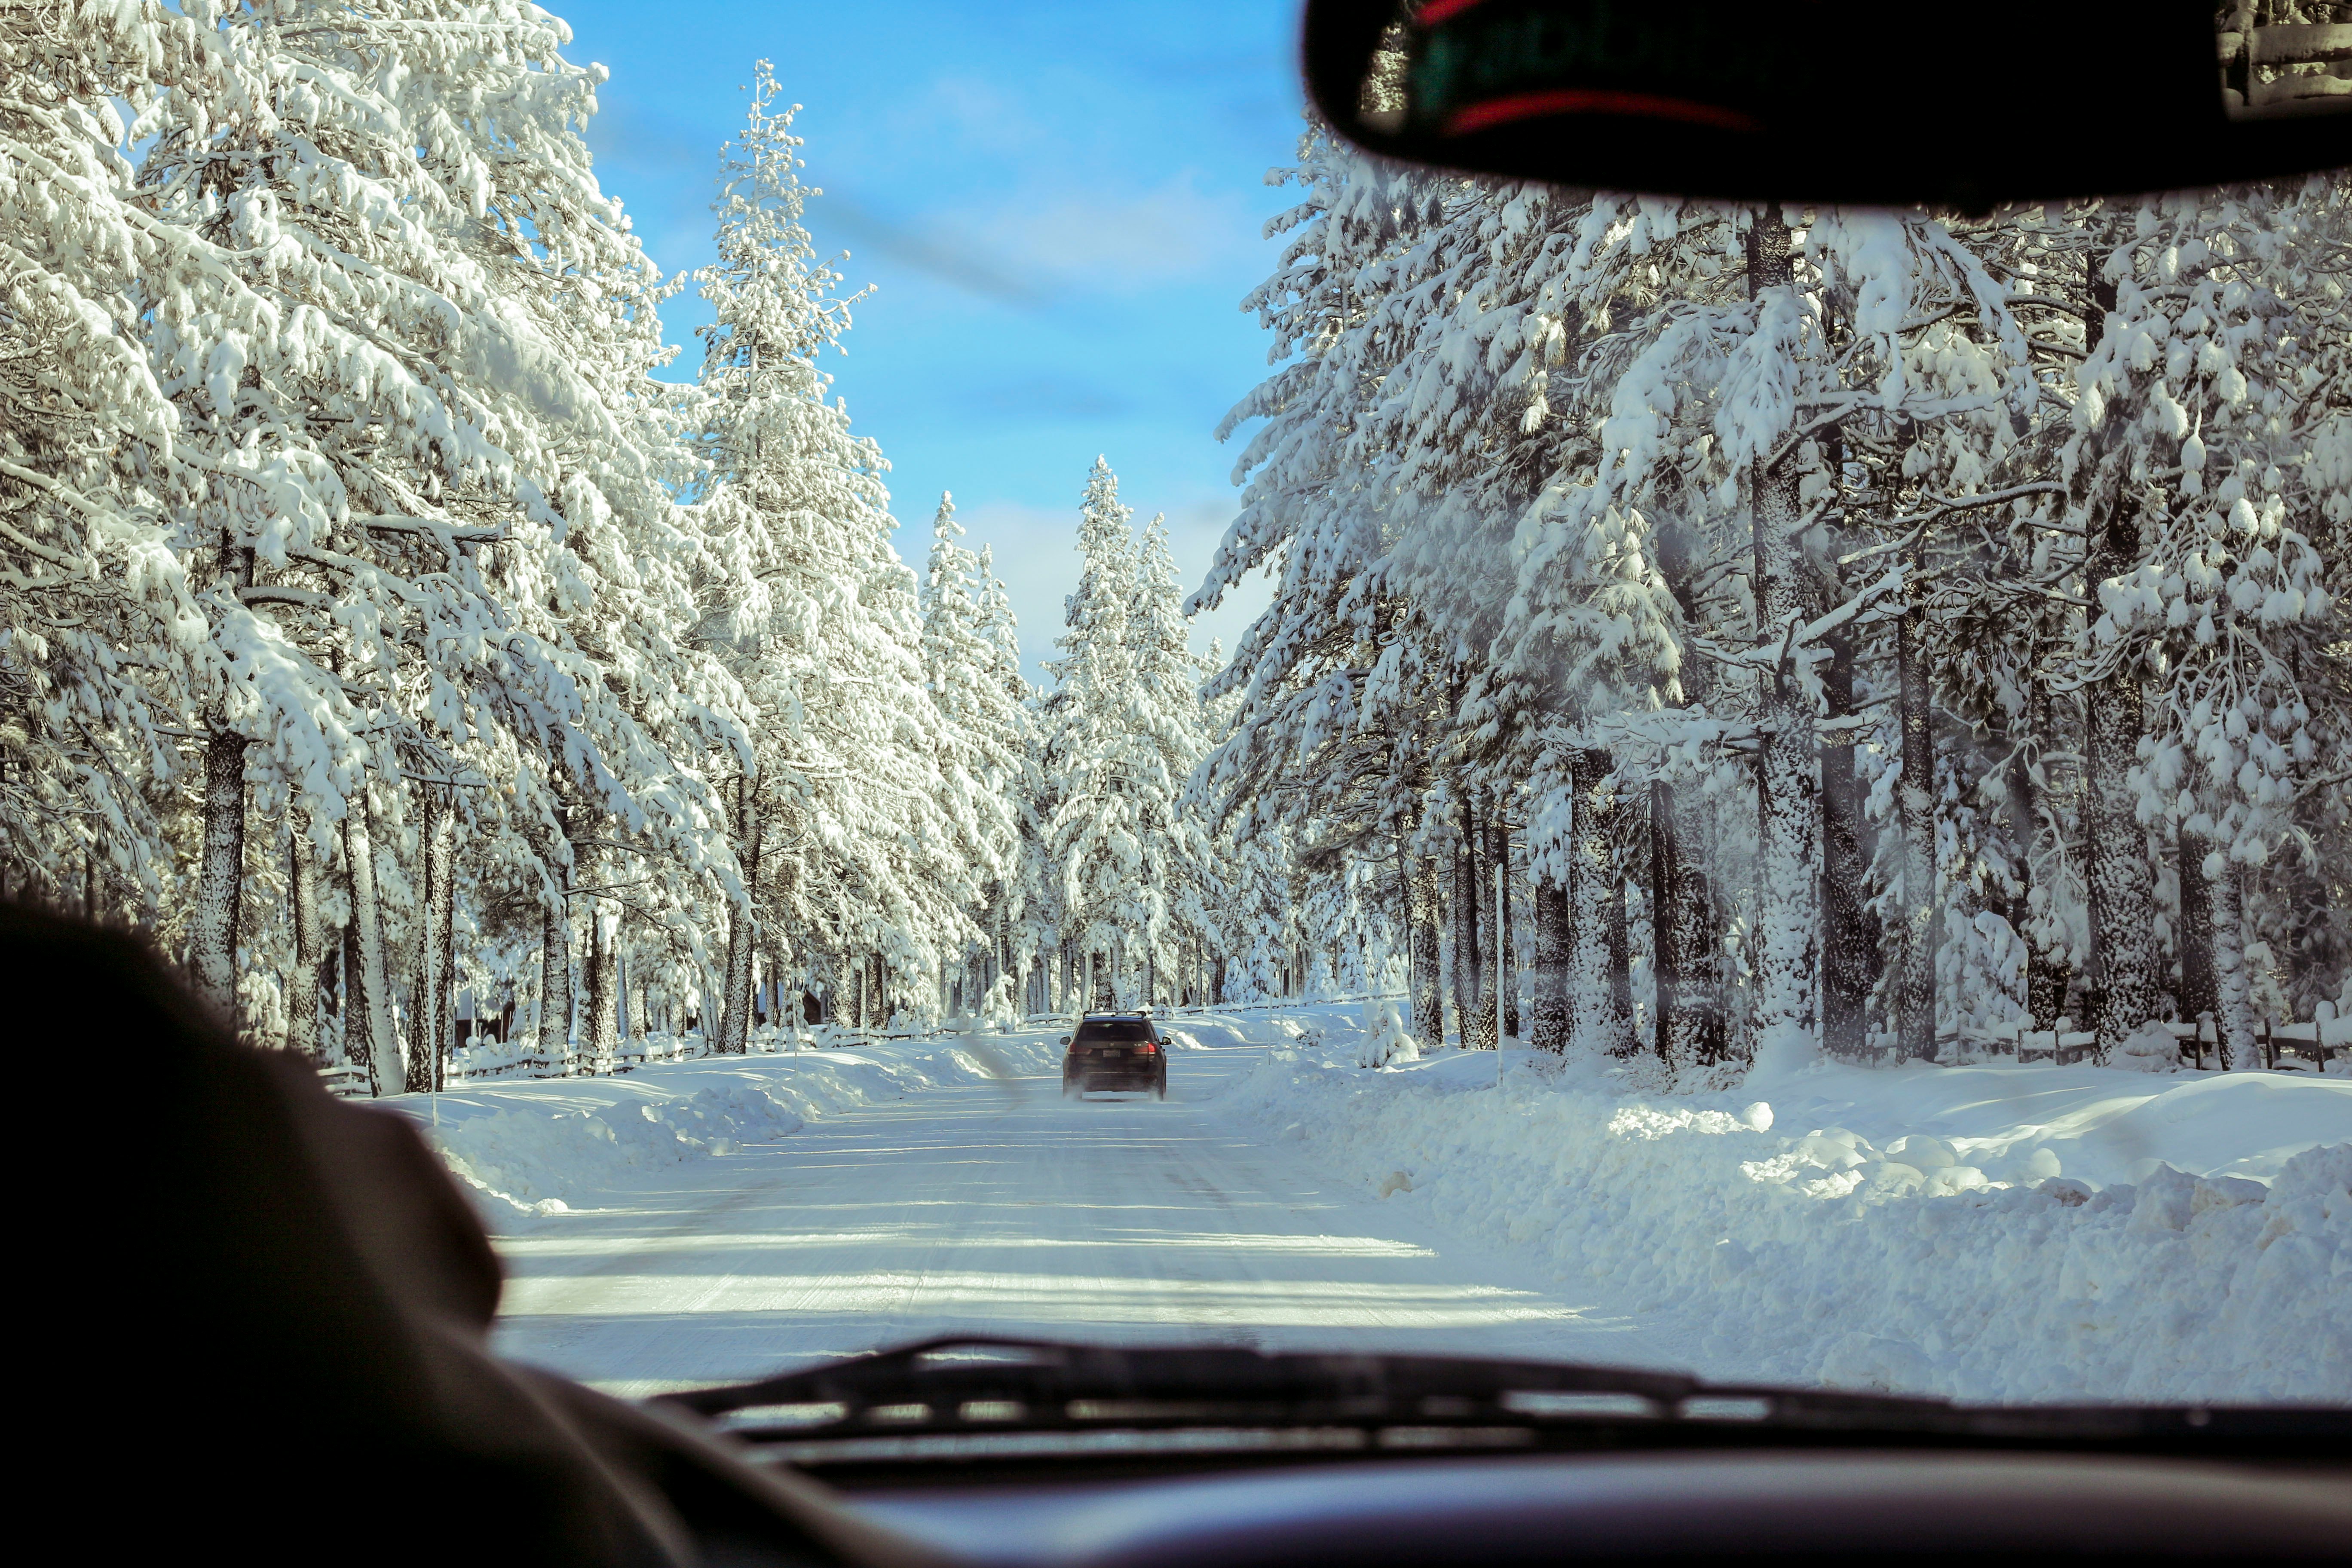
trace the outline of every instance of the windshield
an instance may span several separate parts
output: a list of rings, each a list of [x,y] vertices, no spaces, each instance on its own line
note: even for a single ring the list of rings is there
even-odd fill
[[[477,1201],[507,1264],[500,1347],[630,1396],[748,1379],[939,1334],[1517,1357],[1979,1401],[2352,1402],[2341,1319],[2352,1247],[2352,185],[2343,177],[1963,214],[1680,201],[1482,179],[1364,155],[1305,114],[1289,6],[574,2],[556,7],[186,3],[0,43],[9,274],[0,315],[0,864],[9,894],[147,933],[246,1038],[415,1119]],[[2336,6],[2231,3],[2240,99],[2341,82]]]
[[[1108,1020],[1088,1020],[1079,1026],[1073,1037],[1075,1044],[1107,1044],[1148,1042],[1156,1038],[1149,1024],[1139,1021]]]

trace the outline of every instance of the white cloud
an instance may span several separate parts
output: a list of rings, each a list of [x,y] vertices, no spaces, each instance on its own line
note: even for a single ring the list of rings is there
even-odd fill
[[[880,257],[1003,304],[1032,310],[1064,308],[1090,297],[1120,297],[1216,272],[1244,258],[1262,260],[1261,217],[1241,192],[1204,190],[1193,171],[1181,172],[1147,189],[1073,194],[1062,171],[995,194],[965,193],[959,199],[894,215],[835,184],[810,208],[810,222],[820,231],[850,242],[853,253]]]
[[[1022,271],[1065,279],[1073,287],[1088,292],[1124,293],[1191,274],[1244,251],[1255,257],[1261,249],[1260,220],[1239,192],[1202,190],[1193,171],[1184,171],[1146,190],[1062,194],[1043,199],[1014,199],[963,217],[984,252]]]

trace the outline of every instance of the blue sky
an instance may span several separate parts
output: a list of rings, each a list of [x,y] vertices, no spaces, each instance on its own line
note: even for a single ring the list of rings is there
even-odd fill
[[[740,121],[754,59],[772,59],[806,144],[807,177],[826,193],[811,205],[810,226],[822,252],[848,250],[848,286],[875,285],[833,370],[856,425],[888,456],[900,552],[919,566],[939,491],[952,489],[971,544],[991,543],[1013,597],[1034,679],[1075,582],[1076,502],[1095,454],[1108,455],[1139,519],[1165,510],[1189,589],[1205,568],[1232,513],[1234,446],[1213,439],[1216,421],[1265,371],[1265,337],[1237,301],[1271,270],[1277,250],[1261,228],[1297,196],[1263,180],[1294,156],[1301,106],[1293,60],[1296,0],[1073,3],[1069,0],[874,0],[849,5],[727,0],[548,0],[576,33],[568,58],[610,68],[591,135],[600,181],[624,201],[655,260],[673,273],[710,260],[715,160]],[[670,340],[688,346],[673,373],[693,374],[695,328],[709,313],[689,293],[664,312]],[[1195,644],[1234,636],[1265,598],[1261,586],[1195,626]]]

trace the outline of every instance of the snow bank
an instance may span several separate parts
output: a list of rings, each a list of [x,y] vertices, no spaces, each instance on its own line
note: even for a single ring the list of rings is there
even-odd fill
[[[1446,1229],[1501,1244],[1601,1287],[1612,1301],[1677,1326],[1705,1374],[1998,1399],[2352,1400],[2352,1082],[2286,1074],[2149,1076],[2096,1068],[1822,1068],[1722,1096],[1644,1096],[1603,1067],[1521,1067],[1497,1086],[1494,1054],[1450,1052],[1406,1068],[1369,1073],[1338,1040],[1327,1052],[1280,1051],[1227,1092],[1226,1104],[1387,1201],[1418,1208]]]
[[[662,1063],[614,1077],[511,1082],[385,1101],[417,1120],[495,1225],[568,1212],[595,1194],[641,1184],[649,1173],[790,1135],[808,1121],[934,1087],[1046,1070],[1058,1060],[1059,1047],[1048,1038],[1015,1035]]]
[[[1181,1033],[1189,1046],[1208,1048],[1223,1048],[1264,1043],[1276,1035],[1271,1020],[1224,1012],[1181,1015],[1163,1026],[1163,1032]]]
[[[2285,1072],[2230,1073],[2189,1071],[2153,1077],[2143,1071],[2082,1066],[1911,1067],[1884,1070],[1827,1065],[1785,1079],[1747,1084],[1746,1098],[1768,1097],[1782,1122],[1836,1123],[1881,1142],[1907,1132],[1931,1134],[1949,1141],[1958,1164],[1977,1166],[1996,1181],[2063,1174],[2101,1186],[2144,1178],[2162,1164],[2202,1176],[2275,1177],[2292,1156],[2318,1145],[2352,1141],[2352,1079]]]

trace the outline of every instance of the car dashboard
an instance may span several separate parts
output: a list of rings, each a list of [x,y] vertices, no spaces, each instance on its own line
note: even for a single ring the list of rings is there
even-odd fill
[[[1220,1564],[1229,1568],[1790,1559],[1874,1563],[2219,1560],[2278,1563],[2352,1561],[2352,1412],[2315,1406],[1972,1406],[1922,1397],[1729,1384],[1637,1369],[1441,1357],[1263,1352],[1233,1347],[1126,1347],[952,1336],[744,1384],[665,1396],[673,1418],[715,1427],[740,1458],[792,1485],[857,1545],[846,1561],[1031,1568]]]
[[[2341,1562],[2352,1556],[2352,1489],[2347,1474],[2135,1458],[1817,1450],[1793,1454],[1729,1451],[1382,1459],[1085,1480],[881,1487],[847,1496],[850,1510],[943,1560],[993,1568],[1136,1568],[1215,1563],[1236,1568],[1452,1563],[1500,1564],[1765,1558],[1877,1563],[2125,1561]]]

